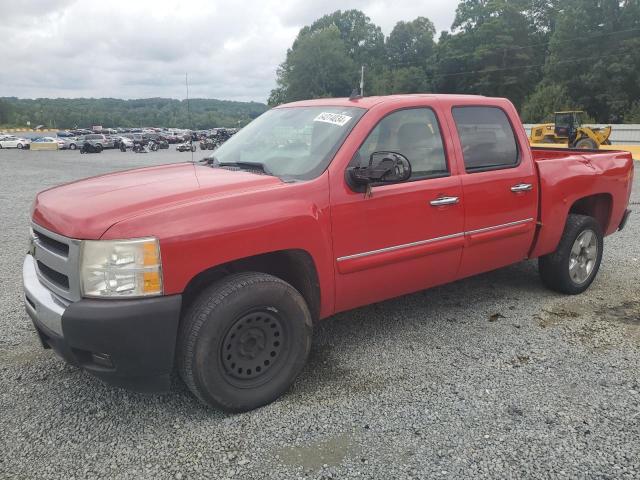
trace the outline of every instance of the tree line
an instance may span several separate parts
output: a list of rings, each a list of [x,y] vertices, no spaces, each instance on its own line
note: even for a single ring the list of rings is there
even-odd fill
[[[424,16],[408,21],[398,22],[388,36],[360,10],[339,11],[326,15],[301,29],[277,72],[277,87],[272,91],[268,101],[271,105],[308,98],[346,96],[359,84],[361,66],[365,66],[365,95],[424,92],[474,94],[507,97],[517,106],[525,122],[546,121],[555,110],[583,109],[591,121],[640,123],[640,0],[461,0],[450,32],[442,31],[437,41],[434,23]]]
[[[50,128],[70,128],[100,125],[111,127],[167,127],[201,129],[216,127],[236,127],[243,126],[268,108],[265,104],[254,102],[241,102],[207,99],[191,99],[188,106],[185,100],[158,98],[127,100],[108,98],[46,99],[20,99],[12,97],[2,97],[0,101],[0,126],[11,127],[25,127],[28,121],[32,127],[40,125]]]

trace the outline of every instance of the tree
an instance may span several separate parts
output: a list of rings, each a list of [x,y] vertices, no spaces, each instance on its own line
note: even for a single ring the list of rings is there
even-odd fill
[[[0,125],[3,124],[8,124],[12,115],[12,108],[11,104],[4,100],[0,99]]]
[[[603,123],[623,115],[640,95],[640,35],[640,3],[633,0],[567,0],[556,21],[556,27],[550,41],[545,70],[545,81],[565,86],[574,103],[583,106],[590,115]]]
[[[103,98],[99,99],[48,99],[42,98],[34,100],[6,97],[0,99],[0,110],[5,110],[1,105],[7,105],[8,117],[0,119],[0,123],[24,126],[29,119],[33,125],[40,124],[62,128],[72,128],[77,125],[83,127],[98,125],[113,127],[163,126],[181,128],[235,127],[245,124],[265,111],[268,107],[262,103],[225,101],[210,99],[190,99],[191,115],[187,114],[186,101],[158,98],[130,100],[112,99]]]
[[[430,20],[424,17],[419,17],[414,20],[409,22],[400,21],[395,26],[386,41],[387,58],[392,65],[409,65],[426,67],[435,49],[435,44],[434,40],[435,32],[435,26]]]
[[[389,68],[382,71],[373,78],[370,90],[372,94],[377,95],[399,94],[406,93],[424,93],[432,90],[432,85],[423,68],[414,66],[407,67]]]
[[[339,30],[340,38],[344,43],[347,54],[357,65],[367,65],[371,67],[378,64],[384,60],[384,36],[380,27],[372,23],[369,18],[361,11],[353,9],[344,11],[339,10],[324,16],[314,22],[310,26],[302,28],[296,41],[312,33],[335,26]],[[295,50],[296,43],[292,46]]]
[[[458,7],[452,28],[454,33],[443,33],[438,44],[436,58],[436,86],[439,91],[448,92],[481,94],[508,97],[519,107],[529,92],[531,92],[541,78],[540,68],[536,68],[537,62],[542,62],[544,53],[532,45],[538,37],[534,18],[529,10],[537,3],[526,0],[463,0]]]
[[[272,104],[279,100],[288,101],[293,101],[311,98],[349,95],[352,87],[356,84],[357,68],[354,62],[348,55],[348,50],[337,27],[332,25],[327,28],[308,33],[299,38],[293,48],[288,52],[286,62],[280,67],[278,80],[279,88],[275,90],[269,100]]]
[[[268,100],[269,105],[276,105],[283,102],[329,95],[348,95],[357,86],[360,66],[366,65],[366,84],[375,78],[377,70],[385,63],[384,36],[380,28],[371,22],[363,12],[357,10],[337,11],[322,17],[311,24],[302,28],[292,46],[287,52],[286,58],[277,71],[277,87],[273,89]],[[323,64],[315,65],[299,53],[302,49]],[[313,78],[305,69],[316,74],[320,74],[321,78]],[[310,81],[313,88],[305,88],[305,84]],[[330,43],[325,46],[321,44],[325,41]]]
[[[532,123],[553,122],[553,112],[576,109],[565,87],[557,84],[547,84],[541,83],[536,88],[534,92],[527,98],[521,111],[521,118],[524,123]]]

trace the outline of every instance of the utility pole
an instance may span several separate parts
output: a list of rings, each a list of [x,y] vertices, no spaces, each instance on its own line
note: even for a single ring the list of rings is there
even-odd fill
[[[362,65],[361,68],[360,90],[360,93],[361,97],[364,97],[364,65]]]

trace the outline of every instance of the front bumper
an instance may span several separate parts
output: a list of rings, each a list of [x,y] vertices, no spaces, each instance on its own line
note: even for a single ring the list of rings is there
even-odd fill
[[[23,266],[23,277],[26,309],[42,342],[44,348],[50,348],[68,362],[79,367],[111,384],[133,390],[148,392],[166,391],[170,385],[170,375],[172,371],[181,304],[181,295],[175,295],[141,299],[119,300],[82,299],[76,302],[70,302],[58,296],[42,285],[37,276],[35,259],[27,254]]]

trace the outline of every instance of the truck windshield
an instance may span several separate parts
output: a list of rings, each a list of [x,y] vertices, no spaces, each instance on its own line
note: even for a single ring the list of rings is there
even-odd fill
[[[315,107],[286,107],[273,109],[265,113],[246,126],[217,149],[209,159],[214,166],[233,166],[254,170],[258,164],[264,172],[286,179],[301,180],[308,180],[316,177],[324,171],[348,134],[364,113],[365,109],[354,107],[313,106]]]

